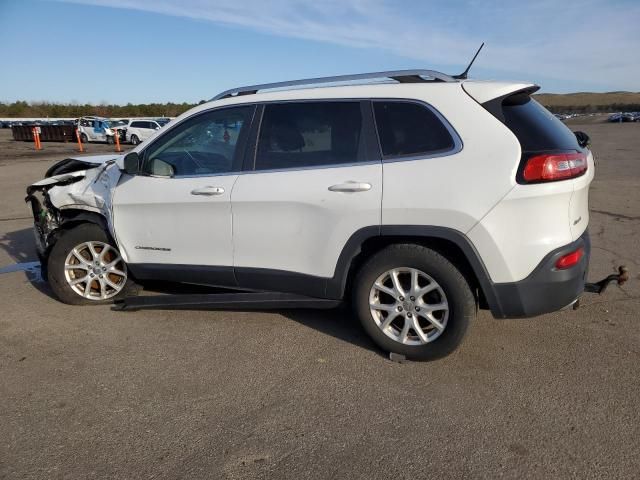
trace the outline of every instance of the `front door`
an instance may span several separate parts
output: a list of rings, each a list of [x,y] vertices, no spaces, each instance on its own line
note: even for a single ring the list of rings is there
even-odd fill
[[[382,168],[380,159],[371,143],[371,121],[368,102],[350,101],[313,101],[265,105],[254,159],[250,170],[239,177],[232,192],[234,255],[235,274],[239,284],[244,287],[298,292],[318,296],[323,295],[325,282],[334,275],[340,253],[350,237],[363,227],[379,228],[382,196]]]
[[[243,106],[211,110],[201,113],[176,125],[157,138],[140,153],[142,160],[142,173],[134,176],[124,175],[116,188],[113,203],[114,231],[121,250],[134,273],[143,278],[147,277],[198,283],[226,284],[233,283],[231,193],[243,156],[246,135],[255,107]]]

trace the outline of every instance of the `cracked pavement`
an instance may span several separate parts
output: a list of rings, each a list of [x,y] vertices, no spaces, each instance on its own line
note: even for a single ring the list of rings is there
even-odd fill
[[[38,280],[30,218],[23,202],[25,186],[41,178],[48,166],[73,151],[73,145],[45,144],[42,158],[27,151],[32,145],[9,141],[6,129],[0,132],[0,270],[0,396],[0,479],[185,478],[505,478],[636,478],[640,469],[640,161],[640,123],[571,125],[591,135],[598,168],[592,186],[590,227],[593,246],[589,280],[599,280],[625,263],[632,279],[622,288],[611,285],[604,296],[586,295],[579,311],[568,310],[528,320],[495,320],[482,311],[460,349],[445,359],[430,363],[394,363],[383,357],[344,310],[263,312],[169,311],[113,312],[107,307],[70,307],[54,301],[46,284]],[[108,150],[107,146],[91,146],[92,153]]]

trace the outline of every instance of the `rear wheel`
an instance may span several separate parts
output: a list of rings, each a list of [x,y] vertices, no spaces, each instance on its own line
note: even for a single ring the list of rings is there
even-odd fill
[[[461,342],[476,311],[475,299],[465,278],[451,262],[435,251],[418,245],[400,244],[391,246],[379,252],[366,262],[357,275],[354,292],[355,309],[363,327],[378,346],[387,351],[403,354],[411,359],[424,360],[440,358],[452,352]]]
[[[131,135],[130,140],[133,145],[137,145],[141,142],[140,141],[137,135],[133,134],[135,135]]]
[[[53,291],[62,302],[75,305],[109,303],[130,293],[133,283],[129,280],[126,265],[119,252],[109,239],[106,233],[98,225],[86,223],[80,225],[62,233],[52,249],[47,262],[47,277]]]

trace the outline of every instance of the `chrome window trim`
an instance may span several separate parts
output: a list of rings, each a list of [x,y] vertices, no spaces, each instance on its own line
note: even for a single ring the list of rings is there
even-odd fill
[[[223,176],[286,172],[335,168],[402,162],[406,162],[451,156],[460,153],[464,147],[461,137],[447,119],[432,105],[422,100],[409,98],[365,97],[342,97],[340,98],[298,99],[276,100],[252,102],[244,102],[228,105],[218,106],[195,113],[187,117],[156,138],[141,151],[144,152],[154,143],[176,127],[197,116],[219,110],[247,106],[257,107],[270,104],[325,102],[355,102],[368,101],[372,103],[379,101],[413,103],[423,106],[435,114],[453,138],[454,144],[451,149],[427,154],[413,154],[383,157],[374,111],[373,118],[380,159],[358,162],[342,163],[290,168],[255,170],[255,158],[257,154],[257,141],[251,170],[244,170],[214,174],[178,175],[171,177],[177,179],[186,178],[218,177]]]

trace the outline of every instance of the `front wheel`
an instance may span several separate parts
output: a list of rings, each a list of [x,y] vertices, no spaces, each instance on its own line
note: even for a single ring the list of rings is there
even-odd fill
[[[369,259],[363,266],[357,275],[353,294],[355,310],[364,329],[378,346],[387,351],[402,354],[411,359],[420,360],[431,360],[448,355],[460,344],[476,311],[475,299],[466,279],[450,261],[435,251],[422,246],[410,244],[398,244],[385,248]]]
[[[47,275],[49,283],[56,296],[64,303],[76,305],[109,303],[131,293],[132,283],[129,279],[126,265],[119,252],[112,243],[103,229],[94,224],[85,223],[63,232],[51,250],[47,264]]]
[[[140,142],[139,138],[135,135],[131,135],[130,140],[131,144],[136,145],[138,145]]]

